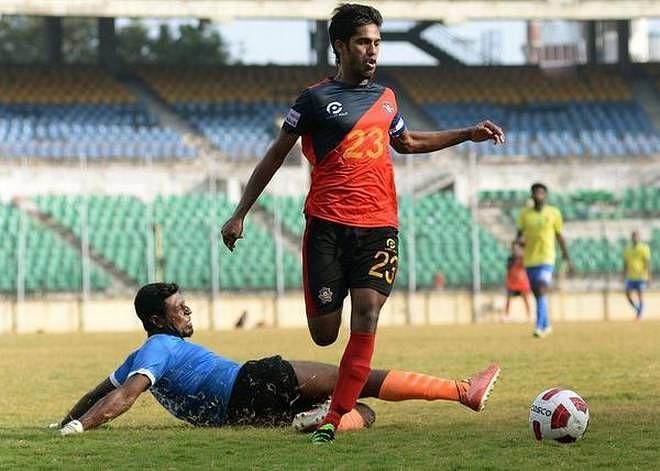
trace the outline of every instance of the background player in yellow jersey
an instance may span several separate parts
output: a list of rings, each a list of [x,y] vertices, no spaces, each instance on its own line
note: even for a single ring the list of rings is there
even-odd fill
[[[558,208],[545,204],[548,191],[546,186],[541,183],[534,183],[531,188],[531,196],[534,203],[533,207],[526,207],[521,210],[517,219],[517,242],[525,241],[523,261],[536,302],[536,327],[533,335],[540,337],[547,335],[552,331],[549,320],[546,295],[551,285],[553,270],[555,262],[555,238],[559,244],[563,258],[568,264],[569,275],[573,272],[573,266],[563,238],[561,232],[563,222],[561,214]]]
[[[651,271],[650,266],[651,255],[649,246],[641,242],[638,231],[633,231],[631,238],[631,243],[623,251],[624,266],[625,292],[628,301],[635,310],[636,316],[636,320],[641,320],[643,312],[643,291],[650,280]],[[638,303],[635,303],[632,296],[633,292],[637,292]]]

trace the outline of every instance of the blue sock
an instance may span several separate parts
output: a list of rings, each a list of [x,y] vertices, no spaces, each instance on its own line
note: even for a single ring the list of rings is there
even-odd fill
[[[538,296],[540,297],[536,297],[536,330],[543,330],[543,323],[544,301],[543,296]]]
[[[636,307],[636,311],[637,317],[641,317],[642,316],[644,304],[640,301],[638,305]]]
[[[541,330],[547,329],[549,325],[548,319],[547,304],[547,298],[545,295],[537,297],[537,328]]]

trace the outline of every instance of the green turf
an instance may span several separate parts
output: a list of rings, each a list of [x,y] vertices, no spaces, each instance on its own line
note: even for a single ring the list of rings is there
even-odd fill
[[[374,366],[416,370],[438,375],[462,377],[494,360],[500,361],[504,372],[484,413],[476,414],[456,404],[423,402],[389,403],[369,401],[378,414],[375,426],[369,430],[343,434],[330,446],[311,446],[307,437],[286,429],[195,429],[174,419],[146,393],[130,411],[102,429],[62,438],[44,428],[49,422],[60,418],[81,394],[105,377],[143,338],[134,334],[2,336],[0,341],[0,469],[62,467],[105,469],[148,468],[171,469],[247,468],[288,469],[593,469],[597,468],[660,469],[660,367],[660,322],[637,325],[630,323],[590,324],[557,324],[553,336],[542,340],[532,339],[530,326],[512,325],[380,329]],[[299,330],[266,330],[246,332],[199,333],[193,339],[239,361],[279,353],[286,358],[337,362],[346,337],[327,350],[313,346],[306,332]],[[528,405],[540,390],[559,385],[577,390],[590,405],[591,422],[585,439],[573,445],[536,442],[527,427]]]

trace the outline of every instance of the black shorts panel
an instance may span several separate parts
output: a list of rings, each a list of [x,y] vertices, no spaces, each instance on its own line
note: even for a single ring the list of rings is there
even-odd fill
[[[294,416],[299,412],[311,409],[315,404],[300,397],[297,378],[291,364],[282,359],[279,355],[258,360],[248,361],[241,367],[232,391],[224,420],[224,425],[238,425],[263,427],[268,426],[290,426]]]
[[[345,270],[350,254],[345,251],[343,242],[344,234],[341,226],[330,222],[314,218],[308,218],[303,240],[303,285],[307,315],[312,316],[330,313],[340,309],[348,292],[348,287]]]
[[[307,315],[314,316],[333,312],[340,308],[350,288],[371,288],[386,296],[390,294],[394,283],[398,266],[398,231],[391,227],[365,228],[348,226],[315,218],[308,218],[303,244],[303,278]]]

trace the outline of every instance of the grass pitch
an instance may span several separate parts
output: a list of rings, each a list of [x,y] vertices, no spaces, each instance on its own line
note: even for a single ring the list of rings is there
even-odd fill
[[[377,421],[373,429],[343,434],[331,446],[311,446],[307,437],[286,429],[195,429],[173,418],[146,392],[128,413],[101,429],[63,438],[45,428],[48,423],[60,419],[76,400],[113,370],[145,337],[135,334],[2,336],[0,349],[0,468],[30,469],[52,467],[109,469],[146,468],[173,469],[245,468],[294,469],[589,469],[593,468],[660,469],[660,323],[556,324],[553,336],[542,340],[533,339],[529,325],[487,325],[473,326],[382,328],[378,335],[374,367],[408,369],[448,377],[463,377],[495,360],[504,370],[485,411],[478,414],[453,403],[415,401],[403,403],[368,401],[377,412]],[[332,348],[315,348],[304,330],[264,330],[244,332],[201,332],[191,339],[229,357],[242,361],[278,353],[289,359],[318,360],[337,364],[346,341],[345,335]],[[590,405],[591,423],[584,439],[571,445],[535,441],[527,427],[528,406],[540,390],[559,385],[575,389]]]

